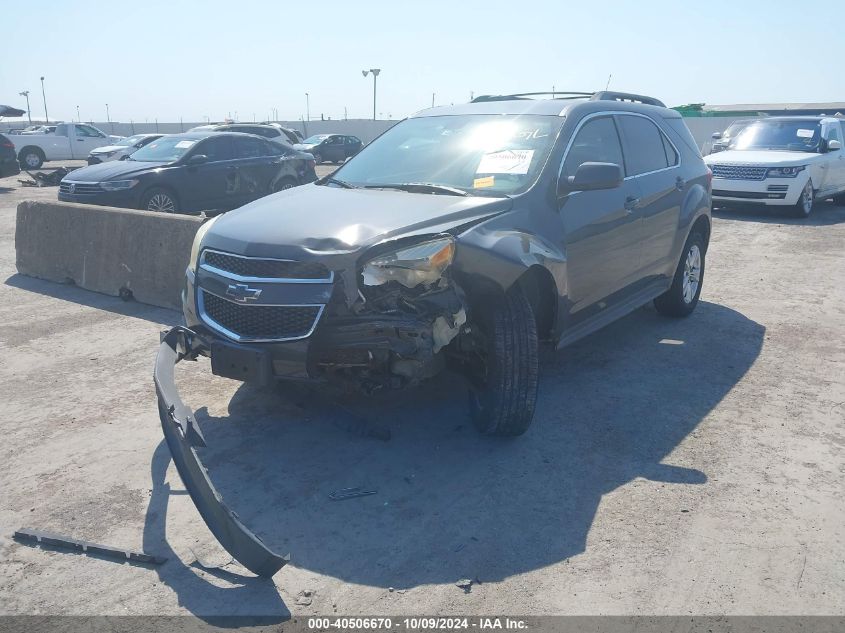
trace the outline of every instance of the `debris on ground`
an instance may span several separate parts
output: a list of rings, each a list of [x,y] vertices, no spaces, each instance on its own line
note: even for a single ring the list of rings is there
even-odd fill
[[[372,495],[377,493],[377,490],[369,490],[358,487],[354,487],[350,488],[346,488],[335,491],[329,494],[329,497],[333,500],[342,500]]]
[[[300,606],[308,606],[312,604],[313,597],[315,593],[313,590],[303,590],[298,593],[296,598],[295,603]]]
[[[58,186],[63,178],[77,167],[66,168],[61,167],[49,172],[37,172],[33,173],[28,171],[25,172],[30,176],[30,180],[19,179],[18,181],[22,186],[33,187],[39,187]]]
[[[117,560],[152,564],[157,565],[163,564],[168,559],[150,554],[80,540],[49,532],[24,528],[15,531],[13,536],[15,540],[28,544],[43,545],[75,550],[90,555],[99,555]]]
[[[457,587],[462,589],[466,593],[470,593],[473,584],[473,580],[464,578],[458,581],[455,584]]]

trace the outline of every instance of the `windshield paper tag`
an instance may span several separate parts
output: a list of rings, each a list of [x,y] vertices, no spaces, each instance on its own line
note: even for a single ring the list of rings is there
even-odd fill
[[[812,138],[814,134],[814,130],[810,129],[797,129],[796,133],[799,138]]]
[[[535,150],[505,150],[486,154],[482,158],[478,167],[476,173],[509,174],[527,174],[530,166],[533,155]]]
[[[477,178],[473,180],[473,188],[483,188],[490,187],[494,186],[495,182],[495,176],[489,176],[487,177]]]
[[[181,149],[186,148],[190,148],[194,143],[195,145],[195,141],[189,140],[183,140],[176,143],[175,148]]]

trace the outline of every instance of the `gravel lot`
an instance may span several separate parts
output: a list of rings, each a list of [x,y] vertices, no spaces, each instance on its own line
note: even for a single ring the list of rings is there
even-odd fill
[[[665,320],[649,306],[557,354],[545,354],[535,426],[523,438],[505,442],[477,436],[469,421],[462,383],[447,375],[413,392],[338,399],[300,389],[261,390],[211,375],[206,359],[181,368],[180,388],[198,415],[209,446],[202,454],[216,484],[243,520],[277,551],[291,552],[291,563],[270,581],[243,576],[212,538],[182,487],[162,439],[151,375],[160,329],[180,322],[180,314],[16,275],[14,261],[15,206],[26,198],[55,199],[56,189],[21,189],[11,177],[0,181],[0,432],[3,438],[0,474],[0,614],[142,614],[253,615],[462,613],[577,614],[843,614],[845,610],[845,321],[845,208],[822,203],[808,222],[766,212],[717,213],[701,305],[689,320]],[[52,530],[88,540],[141,549],[170,558],[159,568],[136,566],[20,545],[7,538],[19,526]],[[353,421],[361,416],[391,429],[387,442],[356,435]],[[353,485],[377,489],[373,496],[337,502],[327,494]],[[475,581],[467,592],[454,584],[463,578]]]

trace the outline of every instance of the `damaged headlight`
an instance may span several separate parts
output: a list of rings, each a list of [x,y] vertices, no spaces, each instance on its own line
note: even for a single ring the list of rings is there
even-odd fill
[[[205,222],[198,228],[192,245],[188,267],[192,271],[196,272],[197,262],[203,238],[214,223],[220,216],[218,215]]]
[[[436,282],[452,262],[455,250],[455,243],[452,237],[448,236],[417,244],[381,255],[366,263],[363,268],[363,283],[368,286],[377,286],[394,280],[409,288]]]

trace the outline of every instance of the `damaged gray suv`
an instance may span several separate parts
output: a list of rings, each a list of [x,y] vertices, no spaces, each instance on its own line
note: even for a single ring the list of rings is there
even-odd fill
[[[526,431],[534,414],[538,382],[538,347],[543,342],[562,348],[652,300],[660,313],[681,318],[693,312],[701,292],[710,228],[710,173],[680,115],[653,98],[623,93],[556,93],[557,98],[543,99],[541,93],[479,97],[469,104],[424,110],[393,126],[329,177],[261,199],[202,224],[191,252],[183,303],[187,327],[175,328],[164,337],[155,370],[162,420],[179,471],[212,530],[243,564],[271,572],[284,562],[268,561],[264,547],[219,501],[192,448],[204,445],[191,411],[180,400],[173,384],[173,365],[182,358],[209,355],[213,374],[266,384],[279,380],[339,381],[370,391],[409,387],[450,367],[466,376],[472,418],[481,433],[514,436]]]

